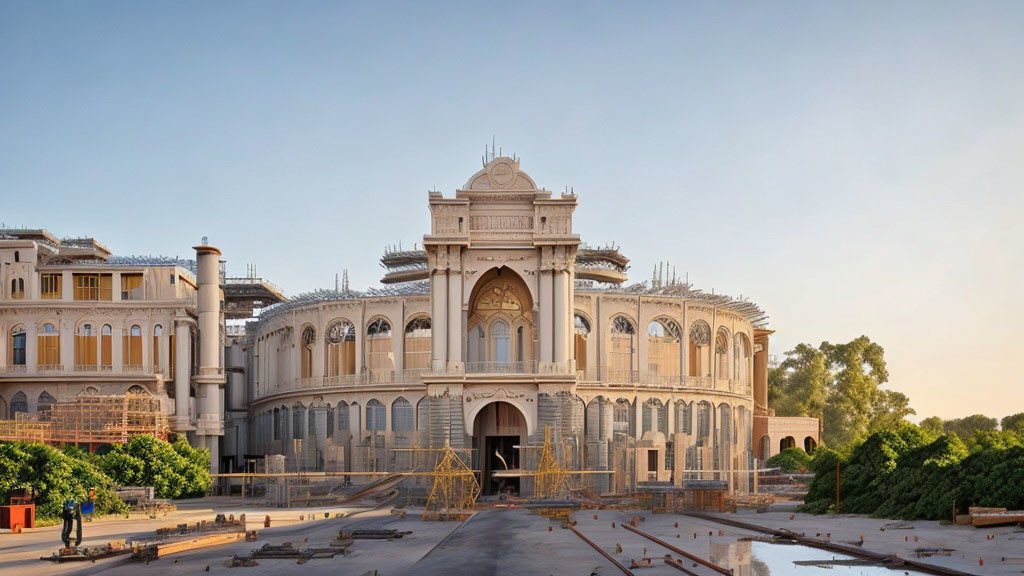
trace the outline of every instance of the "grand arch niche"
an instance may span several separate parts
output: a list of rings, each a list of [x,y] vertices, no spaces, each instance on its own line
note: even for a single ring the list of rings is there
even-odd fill
[[[488,270],[475,285],[471,294],[468,319],[467,372],[525,372],[534,361],[533,339],[534,330],[533,317],[533,302],[529,289],[521,277],[509,268],[501,267]]]
[[[519,493],[520,481],[519,477],[503,477],[494,473],[520,469],[520,450],[515,446],[526,446],[528,438],[528,434],[525,415],[516,407],[508,402],[498,401],[487,404],[480,409],[473,421],[473,443],[478,459],[476,465],[482,472],[482,490],[484,494],[493,494],[503,492]]]

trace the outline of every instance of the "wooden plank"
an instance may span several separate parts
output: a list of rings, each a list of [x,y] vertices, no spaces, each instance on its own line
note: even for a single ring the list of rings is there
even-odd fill
[[[235,532],[237,533],[216,534],[179,541],[157,544],[157,558],[177,553],[236,542],[244,538],[244,532]]]

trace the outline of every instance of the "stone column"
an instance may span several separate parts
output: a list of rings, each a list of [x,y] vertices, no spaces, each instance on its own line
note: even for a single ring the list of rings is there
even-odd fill
[[[189,325],[184,318],[176,320],[174,325],[175,335],[175,355],[174,378],[175,400],[175,429],[180,432],[191,428],[188,413],[190,373],[190,334]]]
[[[451,268],[447,275],[447,288],[448,292],[447,311],[447,349],[448,369],[457,372],[461,371],[462,357],[461,345],[462,341],[462,293],[463,287],[460,262],[460,248],[456,246],[450,248],[449,261]]]
[[[553,360],[557,365],[559,373],[567,370],[570,356],[568,342],[568,321],[570,317],[568,295],[569,297],[568,273],[561,270],[553,272],[553,289],[554,313],[553,328],[554,356]]]
[[[432,273],[431,282],[431,311],[432,333],[432,369],[436,372],[442,372],[446,371],[448,337],[446,328],[447,322],[447,292],[448,278],[445,270],[436,270]]]
[[[553,271],[549,269],[542,269],[539,276],[539,287],[540,313],[538,327],[540,352],[538,356],[540,363],[551,363],[553,359],[553,323],[554,317],[553,294]]]

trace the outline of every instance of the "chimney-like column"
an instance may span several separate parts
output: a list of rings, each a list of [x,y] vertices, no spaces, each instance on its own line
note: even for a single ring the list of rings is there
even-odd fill
[[[197,420],[196,435],[199,445],[210,449],[212,473],[219,470],[218,437],[224,434],[223,388],[225,383],[222,361],[221,318],[220,249],[204,244],[194,248],[197,254],[198,310],[199,342],[199,374],[197,378]]]

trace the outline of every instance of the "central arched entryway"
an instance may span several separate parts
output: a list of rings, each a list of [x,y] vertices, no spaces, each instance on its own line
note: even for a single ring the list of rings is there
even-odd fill
[[[520,470],[520,446],[526,446],[528,439],[526,419],[520,410],[508,402],[497,401],[486,405],[477,413],[473,423],[473,446],[477,455],[475,467],[481,470],[481,486],[483,494],[509,493],[518,494],[520,489],[520,478],[495,475],[497,471]]]

